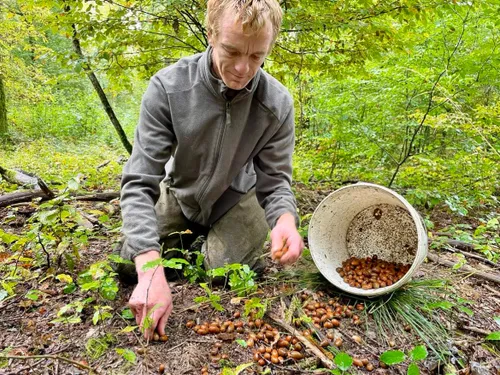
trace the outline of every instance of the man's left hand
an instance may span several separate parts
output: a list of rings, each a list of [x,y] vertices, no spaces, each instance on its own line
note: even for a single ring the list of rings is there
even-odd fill
[[[282,264],[290,264],[295,262],[300,256],[304,247],[304,243],[302,238],[298,232],[295,223],[295,219],[293,215],[289,213],[284,213],[278,220],[270,235],[271,241],[271,254],[273,259],[277,259]]]

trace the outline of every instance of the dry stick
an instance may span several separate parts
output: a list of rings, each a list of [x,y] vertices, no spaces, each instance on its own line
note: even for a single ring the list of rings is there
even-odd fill
[[[497,290],[487,285],[482,285],[482,286],[490,291],[494,294],[500,297],[500,291]]]
[[[312,354],[316,355],[321,361],[323,365],[329,369],[333,369],[335,367],[332,361],[321,352],[321,350],[311,343],[309,341],[306,337],[301,334],[293,327],[283,321],[278,317],[271,313],[265,314],[277,324],[287,331],[291,333],[291,334],[299,339]]]
[[[464,273],[470,273],[477,277],[480,277],[487,280],[500,284],[500,275],[479,271],[467,265],[463,265],[457,270]],[[437,255],[431,253],[427,253],[427,258],[432,261],[441,265],[444,265],[451,268],[455,267],[456,263],[444,259],[440,259]]]
[[[473,332],[478,333],[484,335],[488,335],[491,333],[487,331],[482,329],[470,326],[468,326],[465,325],[460,327],[460,328],[463,329]]]
[[[470,258],[475,259],[490,265],[497,268],[500,266],[498,264],[490,260],[486,259],[479,255],[468,252],[455,247],[449,247],[445,246],[440,249],[443,249],[452,253],[460,253]]]
[[[77,367],[82,368],[95,373],[99,373],[94,369],[88,366],[74,360],[70,359],[57,355],[35,355],[27,356],[5,355],[1,355],[0,353],[0,359],[17,359],[24,360],[37,359],[41,358],[45,359],[60,360],[71,364]]]

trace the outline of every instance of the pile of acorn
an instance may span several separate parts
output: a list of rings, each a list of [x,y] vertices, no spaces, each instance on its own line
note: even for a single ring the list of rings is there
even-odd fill
[[[361,288],[366,290],[371,289],[377,289],[392,285],[398,281],[408,272],[411,265],[385,261],[378,258],[376,254],[371,257],[361,258],[351,257],[343,262],[341,267],[336,270],[346,283],[352,287]]]
[[[305,314],[312,318],[313,323],[316,328],[320,328],[322,327],[328,329],[340,327],[340,320],[343,318],[352,318],[352,323],[356,325],[361,324],[360,316],[355,313],[354,308],[358,311],[364,310],[364,306],[361,302],[355,305],[348,305],[342,304],[337,300],[330,299],[328,302],[319,302],[319,301],[307,303],[304,307]],[[302,298],[304,299],[308,297],[307,296]]]

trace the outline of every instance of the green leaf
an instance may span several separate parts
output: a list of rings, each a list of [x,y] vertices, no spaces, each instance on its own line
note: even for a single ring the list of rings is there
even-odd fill
[[[426,347],[423,345],[419,345],[421,346],[416,346],[409,354],[410,358],[414,361],[418,361],[427,358],[428,353]]]
[[[65,284],[68,284],[73,283],[73,280],[71,276],[66,274],[60,274],[56,276],[56,279]]]
[[[453,305],[451,302],[445,301],[439,301],[441,302],[430,303],[426,306],[431,309],[436,309],[440,308],[446,310],[450,309],[454,306]]]
[[[187,260],[180,258],[173,258],[169,259],[163,259],[161,263],[162,266],[166,268],[178,269],[182,269],[182,265],[185,264],[185,265],[189,265],[189,263]]]
[[[68,182],[67,185],[69,190],[72,191],[77,191],[80,186],[79,182],[75,178],[71,178]],[[79,64],[76,67],[81,69],[81,65]],[[79,71],[78,69],[77,72]]]
[[[121,355],[123,358],[129,362],[134,364],[136,361],[136,354],[132,351],[129,349],[116,348],[115,351],[116,349],[117,354]]]
[[[220,268],[215,268],[208,271],[208,275],[214,277],[221,277],[225,276],[227,271],[226,270],[224,267],[218,267]]]
[[[27,298],[34,301],[37,301],[39,297],[41,292],[38,290],[31,290],[27,292],[25,296]]]
[[[75,283],[73,283],[66,285],[63,289],[63,293],[65,294],[69,294],[76,290],[77,287]]]
[[[332,373],[330,374],[337,375],[342,375],[342,373],[340,369],[336,368],[337,369],[334,369],[330,371]]]
[[[121,316],[125,319],[129,320],[134,319],[134,316],[130,308],[126,308],[121,312]]]
[[[340,352],[340,353],[336,355],[335,360],[334,360],[336,365],[343,371],[345,371],[351,367],[353,363],[353,361],[352,357],[348,354],[344,352]]]
[[[162,258],[158,258],[158,259],[153,260],[145,263],[142,268],[142,271],[146,271],[154,268],[159,266],[162,262],[163,260]]]
[[[385,352],[380,356],[380,360],[386,364],[389,365],[397,364],[403,362],[405,359],[405,355],[402,351],[396,350],[390,350]]]
[[[485,340],[496,341],[500,340],[500,331],[496,331],[491,333],[485,337]]]
[[[3,289],[0,289],[0,301],[4,300],[8,295],[7,291]]]
[[[139,327],[137,326],[127,326],[120,331],[122,333],[128,333],[133,331]]]
[[[420,374],[418,366],[414,363],[411,363],[408,368],[407,373],[407,375],[418,375]]]
[[[242,339],[238,339],[234,341],[238,342],[236,343],[238,344],[244,348],[246,348],[248,346],[246,341]]]
[[[467,314],[468,316],[472,316],[474,315],[474,311],[473,310],[463,306],[458,306],[458,309],[463,312]]]

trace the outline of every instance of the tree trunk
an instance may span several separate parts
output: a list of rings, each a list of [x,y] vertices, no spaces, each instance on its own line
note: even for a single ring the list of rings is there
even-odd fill
[[[84,63],[83,67],[99,97],[103,106],[121,141],[123,145],[130,155],[132,151],[132,146],[128,140],[125,133],[110,104],[105,93],[96,76],[88,64]],[[74,49],[77,54],[82,61],[82,63],[85,59],[82,51],[79,39],[77,37],[76,25],[73,25],[73,38],[72,40]]]
[[[2,75],[0,73],[0,136],[2,136],[6,134],[8,130],[7,116],[7,112],[6,99],[5,92]]]

